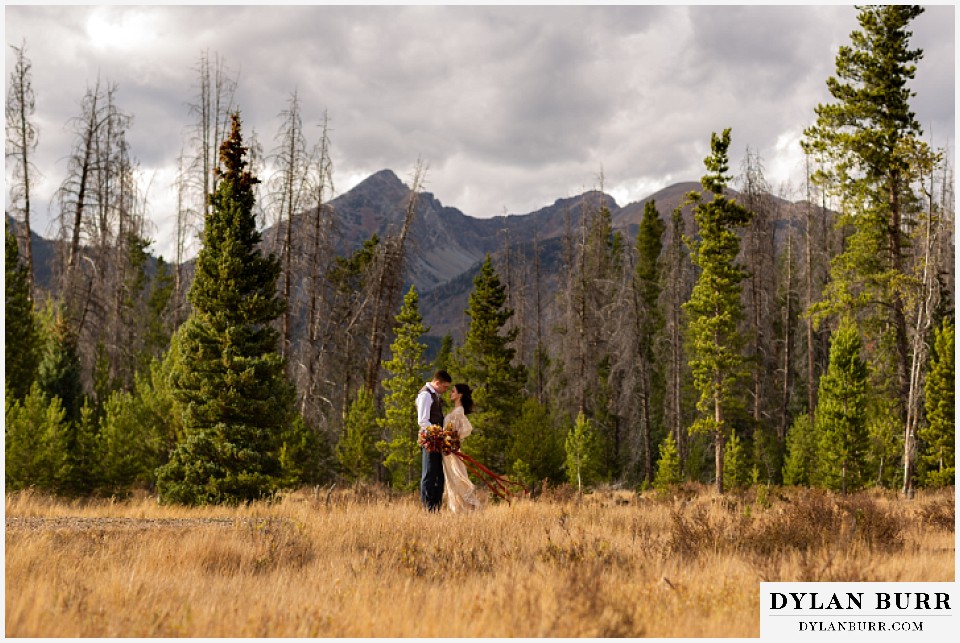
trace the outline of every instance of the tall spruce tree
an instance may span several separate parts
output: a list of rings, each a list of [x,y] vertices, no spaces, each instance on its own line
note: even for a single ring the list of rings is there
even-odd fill
[[[655,358],[655,342],[664,326],[664,318],[658,307],[658,302],[661,292],[661,272],[659,258],[662,248],[662,240],[666,227],[653,200],[646,202],[636,241],[637,262],[634,278],[634,288],[638,365],[642,371],[638,375],[640,387],[638,392],[640,412],[642,449],[646,482],[652,483],[654,474],[652,448],[654,426],[660,424],[663,396],[663,370]]]
[[[25,397],[37,375],[40,357],[40,342],[37,322],[30,295],[27,267],[20,263],[17,242],[10,230],[5,228],[5,306],[4,310],[5,326],[5,382],[7,393],[17,399],[21,399]]]
[[[68,422],[80,421],[80,414],[84,401],[84,395],[81,374],[81,365],[76,334],[65,318],[65,309],[61,304],[55,308],[53,319],[49,320],[50,326],[46,333],[47,337],[45,349],[38,368],[37,381],[43,394],[49,399],[55,397],[60,399]]]
[[[741,283],[745,276],[744,271],[734,263],[739,252],[740,242],[734,228],[749,223],[751,213],[723,194],[728,181],[728,149],[730,142],[730,128],[718,136],[714,133],[711,138],[711,155],[704,160],[708,173],[702,179],[703,188],[711,193],[709,202],[698,193],[690,193],[699,230],[700,240],[686,239],[694,261],[701,271],[690,299],[684,306],[690,320],[689,325],[692,353],[690,363],[696,387],[701,394],[696,406],[703,415],[691,427],[691,432],[709,432],[714,436],[716,490],[720,493],[724,492],[723,465],[724,445],[729,428],[726,415],[737,393],[737,380],[741,375],[743,360],[741,352],[743,340],[737,331],[738,322],[742,316]]]
[[[258,499],[277,491],[282,475],[279,453],[282,429],[293,420],[294,391],[284,374],[284,363],[277,351],[277,331],[271,326],[285,308],[275,289],[281,265],[273,255],[263,256],[257,246],[260,240],[253,211],[255,178],[247,169],[238,113],[234,113],[231,133],[220,147],[219,179],[205,222],[195,279],[188,295],[193,311],[174,339],[180,357],[171,374],[172,393],[182,420],[183,434],[168,463],[158,471],[158,489],[163,500],[187,504],[230,503]]]
[[[492,265],[489,254],[474,280],[474,289],[470,295],[466,312],[471,320],[464,342],[454,353],[454,381],[467,383],[472,389],[477,412],[471,419],[475,431],[466,447],[492,467],[505,470],[505,459],[509,436],[509,426],[519,417],[522,400],[521,390],[526,380],[525,367],[512,365],[516,349],[511,347],[519,331],[518,327],[504,333],[504,327],[514,312],[506,307],[506,291]]]
[[[954,485],[955,481],[955,364],[954,360],[955,334],[952,318],[945,317],[941,326],[935,332],[934,350],[931,356],[925,391],[925,404],[927,425],[919,431],[919,436],[924,444],[921,461],[925,468],[925,480],[927,485],[934,486]]]
[[[858,330],[851,319],[844,317],[832,338],[829,364],[826,372],[820,379],[815,423],[819,449],[818,479],[825,487],[846,493],[861,488],[866,481],[865,469],[868,440],[866,409],[867,403],[867,365],[861,357],[862,343]]]
[[[376,410],[372,393],[366,387],[361,387],[349,408],[345,422],[344,431],[336,447],[336,456],[344,476],[351,481],[370,481],[375,477],[379,455],[377,449],[377,423]]]
[[[924,52],[909,48],[909,23],[923,12],[923,7],[911,5],[862,6],[857,17],[861,29],[851,32],[851,45],[840,47],[836,57],[836,74],[826,81],[834,102],[816,106],[817,122],[805,131],[804,149],[826,162],[812,178],[841,199],[844,214],[838,219],[838,226],[852,226],[853,232],[842,251],[831,263],[831,277],[821,302],[812,308],[816,319],[845,314],[853,315],[864,336],[871,368],[871,387],[876,394],[895,401],[895,426],[904,426],[910,386],[909,368],[910,352],[904,283],[910,261],[907,236],[917,211],[917,185],[922,168],[931,164],[931,151],[920,139],[922,132],[908,101],[915,95],[908,85]]]
[[[385,457],[384,465],[390,473],[393,485],[403,489],[411,487],[419,478],[420,452],[416,442],[418,429],[415,401],[418,391],[424,384],[426,346],[420,343],[420,339],[428,330],[423,324],[419,309],[419,296],[412,285],[404,298],[403,306],[396,317],[395,340],[390,347],[392,358],[382,364],[391,375],[382,382],[387,394],[384,399],[385,417],[376,420],[384,433],[384,440],[377,445]]]

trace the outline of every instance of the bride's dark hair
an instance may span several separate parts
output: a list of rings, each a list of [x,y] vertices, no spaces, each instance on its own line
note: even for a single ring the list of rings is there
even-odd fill
[[[473,407],[472,392],[469,386],[464,383],[458,383],[453,386],[462,397],[460,401],[465,414],[471,414]]]

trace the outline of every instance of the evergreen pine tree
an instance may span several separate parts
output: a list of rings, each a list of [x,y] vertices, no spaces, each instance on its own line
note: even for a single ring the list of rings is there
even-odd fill
[[[955,367],[954,363],[955,333],[952,319],[945,317],[940,328],[936,329],[934,345],[930,360],[925,392],[926,426],[919,431],[919,436],[924,444],[921,460],[925,467],[925,476],[926,484],[932,486],[954,485],[955,479]]]
[[[59,398],[47,398],[38,384],[34,383],[25,397],[19,400],[8,394],[5,401],[5,484],[8,491],[32,487],[48,491],[56,491],[58,478],[66,457],[65,438],[69,429],[69,423]]]
[[[538,483],[546,479],[556,483],[564,480],[564,463],[565,459],[564,442],[565,437],[562,427],[552,415],[549,408],[533,398],[528,398],[523,403],[520,415],[513,425],[510,435],[507,456],[510,471],[521,477],[526,484]]]
[[[503,332],[505,326],[514,313],[506,307],[506,291],[493,267],[491,259],[488,254],[474,281],[474,288],[470,295],[466,312],[471,320],[463,345],[454,352],[454,381],[467,383],[473,391],[473,399],[478,411],[470,417],[474,432],[464,448],[489,466],[500,471],[505,470],[510,427],[519,415],[522,401],[521,389],[526,380],[525,366],[512,364],[516,350],[510,346],[517,338],[519,327]]]
[[[277,351],[278,332],[271,325],[286,307],[275,291],[281,265],[273,255],[263,256],[258,248],[260,238],[253,210],[255,177],[247,170],[238,114],[232,115],[232,132],[220,148],[219,181],[205,220],[201,249],[196,262],[196,274],[188,296],[193,312],[173,339],[180,357],[171,374],[172,391],[184,432],[169,462],[158,471],[158,487],[162,500],[191,504],[249,501],[275,493],[282,481],[280,454],[282,430],[293,420],[294,391],[284,374],[284,363]]]
[[[923,51],[909,48],[909,23],[923,12],[923,7],[910,5],[861,6],[857,19],[861,28],[851,33],[851,45],[841,46],[836,57],[836,75],[827,79],[827,87],[835,102],[816,106],[817,123],[805,131],[804,149],[825,162],[813,179],[842,200],[844,214],[836,222],[841,228],[852,225],[853,233],[844,243],[844,251],[831,261],[831,276],[820,302],[811,308],[817,322],[828,316],[853,315],[865,339],[871,368],[871,387],[876,394],[896,401],[894,427],[902,431],[909,392],[909,342],[904,297],[908,241],[904,235],[916,210],[918,172],[932,161],[929,148],[920,139],[922,131],[909,102],[914,93],[909,86]]]
[[[281,442],[280,460],[283,473],[283,487],[296,487],[302,485],[316,485],[331,478],[335,470],[335,457],[334,450],[319,431],[298,414],[294,419],[281,433]]]
[[[376,410],[372,393],[366,387],[361,387],[349,408],[345,423],[344,432],[336,448],[336,456],[343,474],[348,480],[367,482],[375,478],[378,459],[378,451],[376,447],[377,429]]]
[[[442,337],[440,348],[431,368],[433,372],[440,370],[450,371],[452,367],[452,363],[453,341],[452,336],[448,333]]]
[[[26,267],[20,263],[17,241],[7,226],[5,246],[5,383],[8,393],[18,399],[22,399],[29,391],[31,385],[36,378],[40,357],[40,343],[38,327],[29,290],[29,281]]]
[[[654,434],[661,424],[664,396],[663,368],[656,358],[655,351],[656,340],[664,327],[664,318],[658,305],[661,289],[661,272],[659,259],[662,248],[662,240],[666,227],[653,200],[646,202],[636,241],[637,264],[634,275],[634,288],[637,346],[639,388],[638,392],[642,451],[646,483],[652,483],[654,477],[652,446],[654,442]]]
[[[671,487],[678,484],[683,480],[679,455],[676,444],[672,433],[668,433],[660,445],[660,456],[657,466],[657,472],[654,480],[653,485],[659,492],[664,493]]]
[[[99,440],[99,425],[96,410],[91,404],[89,399],[85,399],[80,411],[79,419],[66,425],[61,439],[57,441],[63,448],[62,465],[57,475],[57,491],[63,495],[78,496],[90,495],[101,486],[102,461]]]
[[[730,130],[726,128],[720,137],[713,133],[711,140],[711,155],[704,160],[708,174],[702,178],[703,188],[711,193],[712,199],[708,202],[695,192],[690,194],[700,235],[700,240],[687,240],[694,262],[702,270],[690,298],[684,307],[690,319],[689,325],[692,353],[690,363],[696,387],[701,394],[696,406],[703,415],[691,426],[691,431],[710,432],[714,437],[716,489],[721,494],[724,489],[723,453],[728,429],[727,415],[736,393],[736,381],[741,374],[743,360],[741,349],[743,341],[736,328],[742,315],[740,296],[744,271],[734,263],[739,251],[740,243],[734,228],[749,223],[750,212],[723,195],[729,177],[724,174],[729,169],[727,152],[730,142]]]
[[[133,392],[115,391],[104,403],[104,415],[100,427],[101,481],[105,490],[112,495],[124,495],[135,482],[146,483],[151,479],[155,468],[162,463],[149,456],[154,454],[146,429],[148,425],[141,420],[142,406]]]
[[[377,445],[385,456],[384,464],[390,473],[393,486],[403,489],[410,488],[419,480],[420,451],[416,443],[418,430],[415,399],[424,382],[424,373],[426,366],[423,358],[427,347],[418,341],[428,330],[423,324],[419,309],[419,296],[412,285],[404,298],[403,306],[396,318],[395,340],[390,347],[392,359],[382,364],[390,374],[389,378],[383,381],[383,388],[387,393],[384,399],[385,417],[376,420],[386,438]]]
[[[818,442],[814,427],[807,413],[802,413],[795,418],[787,434],[786,445],[787,452],[783,468],[783,480],[785,485],[797,485],[810,486],[815,478],[816,455]]]
[[[602,444],[591,420],[587,419],[583,413],[579,413],[573,426],[568,433],[565,442],[565,450],[566,454],[565,467],[568,481],[577,486],[578,492],[582,492],[583,487],[596,483],[599,479],[603,464]]]
[[[180,432],[168,383],[169,362],[153,359],[142,373],[136,373],[132,392],[116,391],[106,400],[99,434],[102,484],[107,493],[124,495],[134,486],[148,487],[156,481],[156,469],[165,464],[176,442],[176,435]]]
[[[736,431],[731,431],[730,436],[724,446],[724,456],[725,482],[732,488],[743,487],[749,483],[751,469],[748,454]]]
[[[845,317],[832,338],[829,364],[826,372],[820,380],[816,413],[816,429],[819,449],[818,476],[819,482],[828,488],[846,493],[861,488],[866,481],[865,470],[868,442],[866,410],[867,396],[867,366],[860,356],[862,345],[858,330],[850,319]]]
[[[167,316],[174,292],[175,282],[174,276],[170,271],[166,263],[161,256],[157,261],[157,272],[153,279],[151,291],[147,303],[146,335],[144,341],[144,349],[140,359],[139,371],[142,371],[149,367],[152,359],[162,357],[164,351],[170,344],[172,333]]]
[[[71,423],[80,421],[80,412],[84,402],[84,396],[81,377],[81,364],[78,351],[76,335],[65,321],[63,307],[58,307],[47,334],[45,351],[39,366],[37,381],[43,394],[49,399],[56,397],[60,399],[67,421]]]

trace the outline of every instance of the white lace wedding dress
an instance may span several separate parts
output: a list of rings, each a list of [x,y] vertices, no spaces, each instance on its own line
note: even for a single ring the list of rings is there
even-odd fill
[[[442,456],[442,462],[445,481],[445,490],[448,506],[452,512],[463,512],[481,509],[480,502],[476,495],[473,483],[469,479],[465,464],[456,456],[451,454]],[[473,428],[466,416],[462,406],[458,406],[444,417],[444,428],[451,424],[457,431],[461,441],[472,433]]]

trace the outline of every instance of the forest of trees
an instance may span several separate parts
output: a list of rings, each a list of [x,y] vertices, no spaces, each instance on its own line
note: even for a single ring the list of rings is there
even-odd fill
[[[749,150],[736,174],[729,167],[730,129],[705,140],[702,187],[671,213],[648,201],[634,239],[615,229],[602,198],[566,220],[557,291],[546,292],[538,238],[530,255],[510,247],[486,258],[475,277],[466,312],[470,325],[461,343],[448,335],[429,363],[419,293],[402,279],[426,165],[418,160],[400,226],[343,256],[336,256],[337,214],[329,203],[335,188],[326,113],[317,141],[307,141],[297,93],[290,96],[271,152],[244,130],[234,98],[237,82],[219,56],[200,55],[190,131],[179,155],[175,256],[170,263],[152,257],[138,166],[125,137],[132,117],[121,110],[119,88],[99,79],[86,93],[70,126],[77,135],[58,194],[52,288],[37,285],[30,236],[38,131],[27,46],[13,47],[15,61],[6,96],[6,147],[10,201],[5,247],[6,489],[31,487],[65,495],[125,494],[136,488],[154,489],[164,501],[194,504],[247,501],[299,486],[364,481],[410,491],[420,480],[414,397],[436,367],[475,389],[474,433],[463,448],[484,463],[537,489],[542,482],[668,489],[687,480],[713,484],[719,493],[758,484],[822,486],[845,493],[872,486],[897,489],[909,498],[917,487],[954,485],[954,177],[948,154],[929,145],[910,107],[910,83],[923,52],[909,48],[910,24],[923,9],[900,5],[860,8],[859,27],[837,54],[835,74],[825,80],[833,101],[817,106],[802,142],[808,167],[797,207],[788,211],[763,176],[763,160]],[[276,170],[264,184],[257,177],[267,158]]]

